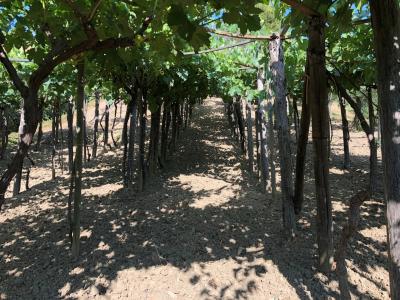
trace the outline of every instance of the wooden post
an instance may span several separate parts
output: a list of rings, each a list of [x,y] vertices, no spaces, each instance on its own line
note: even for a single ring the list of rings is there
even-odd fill
[[[329,137],[330,133],[329,128],[329,117],[328,98],[325,49],[325,23],[322,16],[312,16],[309,21],[309,36],[308,56],[310,72],[309,87],[309,96],[312,121],[312,134],[314,149],[314,171],[316,192],[317,220],[317,238],[319,262],[318,263],[320,271],[327,273],[331,271],[333,260],[333,236],[332,213],[332,208],[329,183]]]
[[[294,236],[295,232],[295,224],[293,200],[293,182],[292,165],[290,143],[289,125],[287,111],[286,90],[285,81],[284,58],[282,43],[281,39],[277,36],[269,42],[270,67],[273,83],[272,89],[274,96],[276,109],[275,107],[276,124],[278,135],[278,142],[280,163],[281,175],[281,190],[283,214],[283,225],[286,231],[289,236]]]

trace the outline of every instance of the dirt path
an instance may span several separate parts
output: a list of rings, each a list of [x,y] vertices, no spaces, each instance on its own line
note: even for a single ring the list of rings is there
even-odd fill
[[[305,215],[299,220],[298,236],[292,241],[287,241],[281,232],[281,206],[279,200],[273,203],[269,197],[261,194],[247,173],[244,159],[230,137],[223,111],[222,101],[211,99],[195,110],[193,123],[181,137],[176,155],[172,157],[165,171],[147,185],[146,192],[123,191],[120,170],[120,151],[104,153],[97,162],[91,162],[86,166],[84,184],[84,200],[82,216],[82,255],[79,261],[74,262],[70,256],[67,234],[66,209],[68,178],[62,175],[52,182],[49,168],[43,168],[48,162],[48,154],[42,153],[42,172],[34,180],[33,189],[7,201],[4,211],[0,215],[0,299],[158,299],[321,299],[338,297],[337,283],[334,276],[330,280],[314,270],[316,260],[313,215],[313,181],[307,178]],[[388,299],[388,283],[385,256],[385,228],[383,224],[383,204],[376,200],[367,202],[362,214],[369,217],[361,222],[361,231],[353,242],[348,263],[354,295],[375,299]],[[333,166],[331,179],[333,187],[336,230],[345,217],[346,202],[356,190],[364,184],[367,176],[360,166],[368,167],[362,152],[353,159],[354,173],[347,173]],[[332,155],[332,165],[340,165],[340,156]],[[312,173],[309,163],[308,176]]]

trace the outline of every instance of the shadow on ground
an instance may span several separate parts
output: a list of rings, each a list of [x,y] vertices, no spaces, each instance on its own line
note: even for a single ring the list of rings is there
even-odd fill
[[[281,231],[281,206],[278,199],[274,202],[267,196],[262,195],[247,172],[247,166],[238,146],[232,144],[227,123],[222,114],[222,102],[212,109],[207,105],[196,110],[193,124],[182,135],[177,153],[173,155],[164,171],[156,178],[148,181],[145,193],[138,193],[121,189],[120,153],[110,152],[98,161],[89,163],[84,177],[84,186],[88,191],[82,205],[82,227],[81,256],[76,262],[71,258],[67,233],[66,208],[68,180],[60,178],[52,182],[44,182],[34,186],[32,190],[8,201],[4,210],[18,210],[21,205],[27,206],[23,211],[3,221],[0,228],[0,298],[20,299],[25,298],[77,298],[77,291],[84,290],[91,295],[107,295],[110,283],[117,278],[120,271],[128,269],[149,269],[156,266],[171,266],[185,272],[191,271],[190,283],[198,292],[197,299],[251,299],[261,290],[268,290],[268,283],[261,280],[276,267],[300,299],[338,297],[335,275],[329,278],[315,272],[316,257],[314,221],[313,185],[310,162],[307,174],[305,211],[298,223],[298,236],[293,240],[288,240]],[[375,282],[366,275],[377,267],[386,268],[385,243],[357,234],[349,252],[349,260],[354,271],[386,293],[381,282]],[[357,186],[364,187],[368,175],[354,169],[366,170],[368,157],[353,157],[354,171],[331,175],[333,199],[346,204]],[[374,200],[365,204],[360,229],[380,228],[385,222],[382,201]],[[236,282],[220,284],[206,268],[206,264],[223,260],[234,261],[229,271]],[[346,210],[335,210],[335,230],[339,230],[346,217]],[[356,285],[351,290],[357,296],[375,297],[361,292]],[[211,186],[192,183],[201,182],[205,178],[218,182]],[[340,166],[341,158],[333,155],[332,166]],[[211,197],[220,201],[213,204],[201,205]],[[199,289],[200,282],[208,283]],[[194,264],[200,266],[192,271]]]

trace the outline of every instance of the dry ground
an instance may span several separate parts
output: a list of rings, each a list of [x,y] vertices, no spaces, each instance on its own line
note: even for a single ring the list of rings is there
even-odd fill
[[[334,274],[329,278],[316,272],[315,216],[311,158],[307,162],[307,175],[305,193],[306,208],[298,223],[297,237],[293,240],[286,239],[281,230],[281,202],[260,193],[255,180],[248,173],[245,159],[231,137],[221,101],[209,98],[204,105],[195,109],[193,123],[181,136],[179,148],[160,175],[148,182],[145,192],[125,191],[122,186],[120,167],[121,150],[106,151],[95,161],[87,163],[83,180],[82,233],[81,258],[75,261],[71,258],[67,234],[66,207],[68,191],[68,176],[59,174],[55,181],[51,181],[49,148],[32,155],[38,164],[32,171],[32,189],[8,200],[0,216],[0,299],[244,299],[338,299],[338,285]],[[363,206],[360,231],[352,242],[348,262],[352,291],[355,299],[388,299],[388,274],[386,268],[386,239],[384,221],[384,207],[380,196],[376,199],[369,201]],[[339,231],[345,219],[348,200],[357,191],[366,187],[368,179],[368,148],[363,133],[351,133],[352,168],[350,172],[341,170],[341,132],[335,129],[332,150],[332,166],[330,178],[334,203],[335,231]]]

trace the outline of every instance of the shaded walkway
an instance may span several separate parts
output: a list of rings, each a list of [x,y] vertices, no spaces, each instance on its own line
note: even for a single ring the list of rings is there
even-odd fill
[[[6,205],[6,211],[0,215],[0,257],[0,295],[12,299],[49,298],[162,299],[298,299],[337,297],[337,283],[315,272],[314,231],[310,222],[313,211],[309,210],[300,222],[298,238],[289,242],[281,235],[280,202],[274,203],[249,182],[245,163],[237,148],[232,142],[224,115],[222,102],[212,99],[205,102],[204,106],[195,109],[193,123],[181,137],[177,153],[171,158],[164,172],[150,182],[142,194],[123,190],[119,168],[121,153],[108,152],[97,162],[90,162],[85,172],[84,191],[85,195],[82,216],[82,253],[80,261],[72,262],[67,239],[66,208],[68,180],[64,179],[54,182],[44,182]],[[372,263],[354,263],[356,271],[382,270],[385,263],[380,253],[386,246],[370,238],[359,244],[357,250],[363,258],[373,256],[378,259]],[[379,216],[381,207],[377,204],[368,211]],[[364,229],[381,224],[362,223]],[[361,282],[372,282],[360,273]],[[338,212],[335,219],[343,218],[344,212]],[[385,298],[381,295],[369,295],[373,298]],[[369,238],[362,236],[360,240]]]

